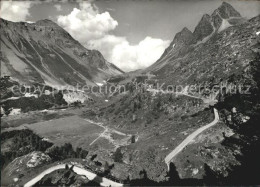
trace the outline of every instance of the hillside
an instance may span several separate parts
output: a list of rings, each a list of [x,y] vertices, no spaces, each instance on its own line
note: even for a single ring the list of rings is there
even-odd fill
[[[114,65],[105,60],[101,53],[96,50],[89,50],[85,48],[68,33],[55,23],[49,20],[40,20],[35,23],[17,22],[13,22],[2,19],[0,21],[1,28],[0,32],[1,36],[1,76],[8,75],[22,83],[33,83],[31,82],[45,83],[49,85],[67,85],[86,84],[93,85],[96,83],[101,83],[112,75],[118,75],[122,73],[122,71]]]

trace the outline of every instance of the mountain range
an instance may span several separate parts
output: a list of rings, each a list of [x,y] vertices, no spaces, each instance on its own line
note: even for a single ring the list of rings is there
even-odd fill
[[[94,85],[97,83],[103,83],[108,77],[118,75],[124,73],[119,68],[105,60],[101,53],[96,50],[89,50],[84,47],[62,28],[55,23],[49,20],[40,20],[35,23],[19,22],[13,22],[2,19],[0,20],[1,30],[1,76],[10,76],[14,79],[22,83],[42,83],[50,85],[68,85],[85,84]]]
[[[1,64],[1,76],[8,75],[22,83],[29,83],[34,82],[45,83],[49,85],[74,85],[78,83],[83,84],[87,83],[91,85],[102,84],[111,77],[122,76],[124,72],[114,65],[106,60],[98,50],[89,50],[84,47],[62,28],[55,23],[49,20],[40,20],[35,23],[17,22],[16,23],[1,19]],[[158,79],[166,83],[192,83],[204,81],[210,77],[221,80],[232,74],[246,69],[248,64],[243,57],[250,56],[251,52],[248,48],[249,45],[256,47],[256,43],[252,43],[252,39],[256,38],[257,26],[259,20],[259,16],[250,20],[243,18],[230,4],[223,2],[211,15],[207,14],[203,15],[193,32],[186,27],[176,34],[172,42],[157,61],[149,67],[138,72],[153,74]],[[250,36],[250,40],[246,39]]]

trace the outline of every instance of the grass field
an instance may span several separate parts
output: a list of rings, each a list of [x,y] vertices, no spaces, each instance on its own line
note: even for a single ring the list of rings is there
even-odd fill
[[[62,145],[65,143],[71,143],[75,149],[77,147],[87,148],[92,141],[98,137],[100,133],[104,132],[104,128],[101,127],[92,123],[88,122],[81,118],[77,116],[68,116],[70,117],[61,118],[32,124],[26,125],[26,127],[32,130],[41,136],[47,138],[51,141],[56,145]]]
[[[52,110],[45,112],[38,111],[34,111],[26,113],[22,113],[18,115],[8,116],[3,118],[1,126],[1,130],[2,132],[6,131],[19,130],[28,128],[32,130],[36,133],[43,137],[48,139],[56,145],[62,145],[65,143],[71,143],[75,149],[77,147],[88,148],[102,144],[100,142],[108,141],[102,145],[102,149],[110,150],[122,145],[127,145],[128,141],[131,136],[105,126],[101,122],[101,125],[96,122],[82,118],[86,116],[81,115],[84,110],[83,108],[79,109],[70,108],[65,110]]]
[[[1,118],[1,130],[11,128],[11,127],[14,128],[21,126],[25,124],[31,124],[36,123],[42,121],[48,121],[48,120],[60,118],[75,115],[66,111],[58,110],[49,110],[48,112],[34,111],[33,111],[26,113],[22,113],[17,115],[9,116],[5,116]]]

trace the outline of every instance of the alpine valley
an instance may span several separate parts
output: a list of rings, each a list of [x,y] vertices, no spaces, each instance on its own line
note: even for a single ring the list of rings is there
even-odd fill
[[[260,166],[260,46],[260,15],[249,19],[245,18],[228,3],[224,2],[210,15],[204,14],[193,32],[185,27],[177,33],[160,58],[150,66],[144,69],[126,73],[105,59],[99,51],[86,49],[60,26],[49,20],[40,20],[35,23],[13,22],[1,19],[1,173],[1,185],[6,186],[85,186],[89,185],[114,186],[129,185],[133,186],[214,185],[252,185],[260,183],[258,171]],[[69,89],[58,89],[54,86],[76,86],[77,84],[95,86],[104,89],[113,86],[115,89],[113,93],[84,91],[73,91]]]

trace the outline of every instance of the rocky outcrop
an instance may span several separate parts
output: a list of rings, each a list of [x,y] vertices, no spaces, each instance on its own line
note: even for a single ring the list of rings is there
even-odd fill
[[[5,172],[9,175],[7,176],[15,175],[19,174],[19,172],[28,168],[33,168],[38,166],[43,165],[50,162],[51,160],[51,158],[46,154],[42,152],[38,151],[34,151],[26,155],[19,157],[18,157],[9,164],[5,169]]]

